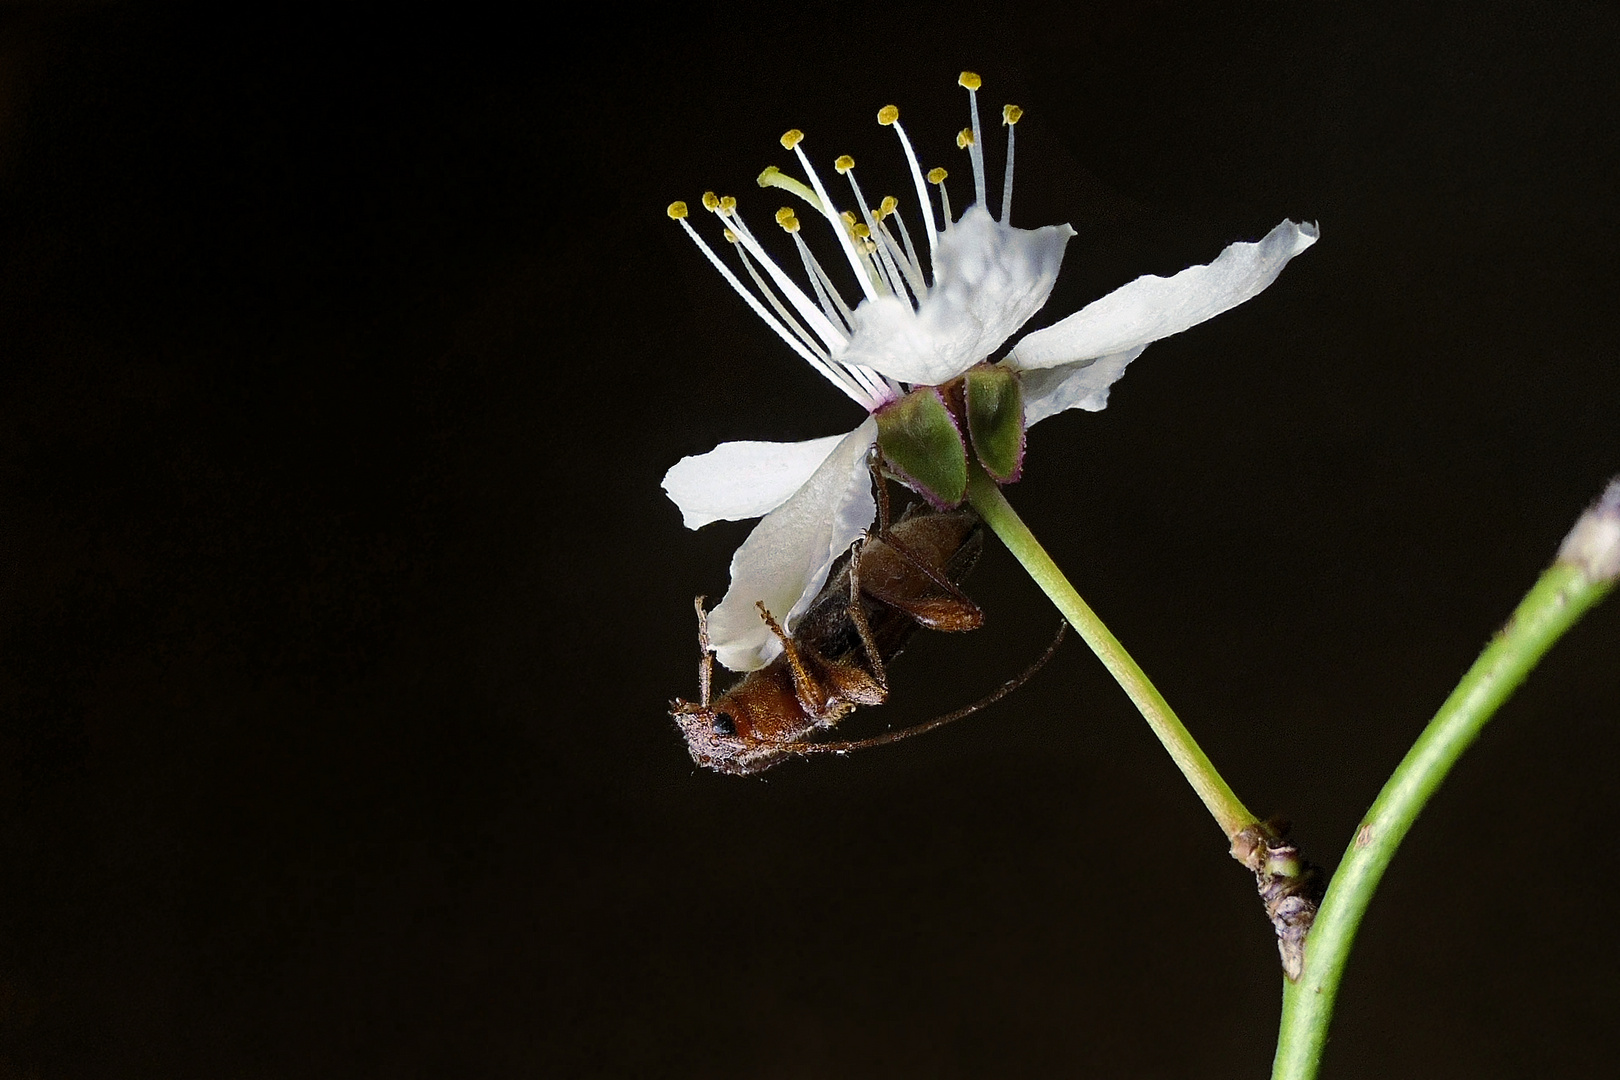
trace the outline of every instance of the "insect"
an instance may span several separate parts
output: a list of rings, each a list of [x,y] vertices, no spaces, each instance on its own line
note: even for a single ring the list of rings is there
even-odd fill
[[[761,604],[760,615],[783,645],[783,652],[765,668],[749,673],[711,703],[712,655],[708,644],[702,596],[697,599],[700,651],[700,700],[694,704],[677,699],[670,708],[696,763],[728,774],[753,775],[791,757],[864,748],[920,733],[982,708],[1023,683],[1056,650],[1057,640],[1031,669],[973,706],[915,727],[856,742],[812,741],[859,706],[883,703],[888,693],[886,666],[900,653],[918,627],[953,632],[973,631],[983,624],[983,611],[957,587],[977,561],[983,545],[983,524],[970,508],[939,512],[914,507],[897,521],[852,547],[838,563],[790,636]]]

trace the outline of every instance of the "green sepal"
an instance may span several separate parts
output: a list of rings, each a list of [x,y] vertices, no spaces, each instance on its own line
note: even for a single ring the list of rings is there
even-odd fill
[[[975,454],[991,478],[1002,484],[1014,482],[1020,478],[1025,446],[1025,428],[1021,386],[1016,374],[1003,366],[984,364],[970,369],[964,376],[967,424]]]
[[[937,388],[924,386],[877,411],[878,435],[877,443],[887,469],[919,493],[938,510],[958,506],[965,496],[967,479],[967,452],[963,437]]]

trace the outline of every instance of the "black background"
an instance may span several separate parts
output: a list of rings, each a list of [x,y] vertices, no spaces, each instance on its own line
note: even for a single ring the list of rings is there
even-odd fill
[[[846,759],[791,763],[756,781],[695,773],[664,709],[696,688],[692,594],[718,594],[745,523],[686,532],[657,485],[675,459],[732,438],[803,439],[849,430],[860,413],[778,344],[663,216],[668,200],[729,189],[759,218],[781,202],[751,184],[790,125],[903,196],[899,155],[872,113],[897,102],[924,161],[968,172],[948,140],[967,115],[958,70],[982,73],[987,107],[1021,103],[1016,224],[1072,222],[1078,231],[1042,325],[1144,272],[1170,273],[1291,217],[1321,221],[1322,240],[1257,301],[1148,351],[1100,414],[1068,413],[1037,428],[1015,504],[1256,810],[1289,814],[1308,853],[1331,866],[1394,763],[1620,461],[1615,13],[1600,4],[1386,6],[1090,4],[944,6],[685,6],[498,21],[466,8],[251,14],[235,5],[11,7],[0,20],[0,1075],[24,1077],[1265,1075],[1272,1051],[1281,978],[1251,882],[1121,693],[1077,644],[1006,704],[926,738]],[[1620,604],[1582,623],[1495,721],[1420,821],[1374,902],[1345,984],[1326,1077],[1594,1075],[1613,1057]],[[993,550],[969,585],[990,616],[980,634],[920,639],[896,668],[893,701],[862,729],[920,721],[979,695],[1040,651],[1056,617],[1004,552]]]

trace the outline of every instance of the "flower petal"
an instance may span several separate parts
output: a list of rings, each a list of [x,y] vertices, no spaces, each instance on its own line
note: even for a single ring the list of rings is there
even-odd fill
[[[1109,387],[1122,376],[1127,365],[1146,349],[1144,344],[1128,351],[1090,360],[1022,372],[1020,378],[1024,396],[1024,418],[1026,427],[1059,412],[1075,408],[1098,412],[1106,406]]]
[[[781,645],[761,619],[755,603],[760,601],[791,633],[794,623],[822,588],[832,565],[874,520],[876,510],[866,455],[876,441],[877,423],[871,418],[839,442],[806,483],[789,499],[765,516],[734,555],[731,564],[731,585],[723,601],[707,615],[710,642],[720,663],[735,671],[760,669],[781,652]]]
[[[662,487],[681,510],[685,527],[695,530],[716,520],[737,520],[759,517],[781,505],[801,488],[846,436],[834,436],[794,443],[743,441],[722,443],[706,454],[684,457],[664,475]]]
[[[1042,307],[1056,282],[1066,244],[1075,233],[1067,224],[1027,230],[1001,225],[979,206],[972,206],[940,239],[934,262],[934,282],[915,312],[907,301],[890,296],[863,302],[854,313],[855,332],[846,349],[834,357],[841,363],[863,365],[901,382],[935,385],[949,381],[992,353]]]
[[[1111,357],[1180,332],[1244,302],[1268,287],[1291,258],[1313,245],[1319,234],[1315,224],[1283,221],[1258,243],[1237,242],[1229,246],[1210,264],[1189,268],[1169,278],[1146,275],[1098,300],[1056,324],[1024,337],[1005,361],[1018,370],[1048,368],[1098,357]]]

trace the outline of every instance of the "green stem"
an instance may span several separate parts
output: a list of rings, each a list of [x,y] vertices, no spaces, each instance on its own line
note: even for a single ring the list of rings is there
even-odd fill
[[[1309,1080],[1317,1075],[1337,992],[1359,923],[1385,870],[1417,816],[1463,752],[1471,745],[1494,712],[1504,703],[1553,643],[1614,586],[1614,580],[1591,577],[1581,566],[1560,562],[1545,572],[1439,710],[1392,775],[1361,824],[1331,882],[1306,942],[1305,971],[1299,982],[1285,982],[1283,1010],[1272,1080]]]
[[[1117,639],[1086,604],[1012,508],[997,485],[977,466],[970,468],[967,499],[1118,681],[1229,839],[1258,822],[1225,781],[1159,692]]]

